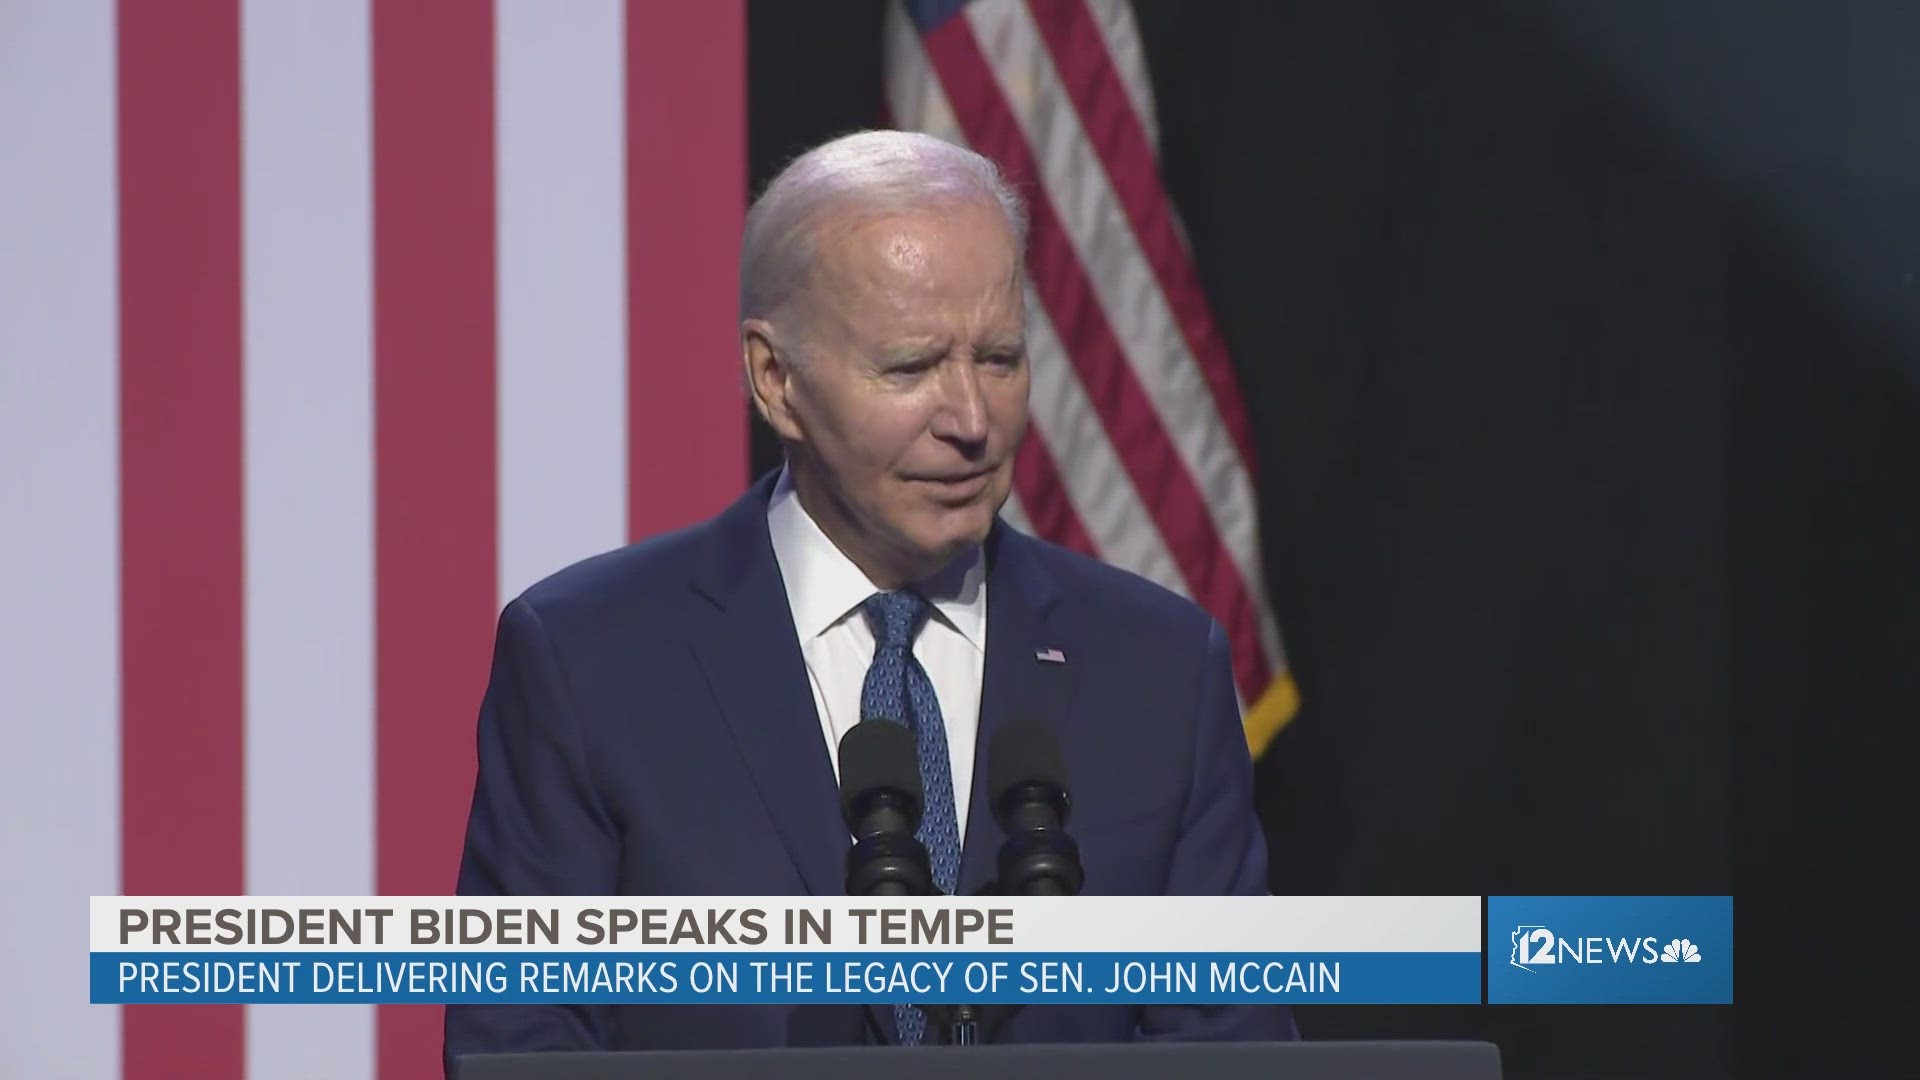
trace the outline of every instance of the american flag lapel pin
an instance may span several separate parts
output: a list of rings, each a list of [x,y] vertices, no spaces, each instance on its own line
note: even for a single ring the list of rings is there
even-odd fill
[[[1040,661],[1059,664],[1064,664],[1066,659],[1062,651],[1057,648],[1044,648],[1036,651],[1036,659]]]

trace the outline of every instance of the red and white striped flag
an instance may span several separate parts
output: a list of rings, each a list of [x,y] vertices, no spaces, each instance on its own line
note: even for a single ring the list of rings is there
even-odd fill
[[[5,0],[0,5],[0,556],[9,611],[0,634],[0,867],[0,1076],[43,1078],[427,1077],[440,1074],[438,1008],[87,1006],[85,898],[91,894],[446,894],[452,890],[472,772],[474,726],[498,610],[510,595],[569,561],[715,512],[740,492],[748,465],[734,326],[737,247],[745,197],[743,0],[358,0],[294,3],[272,0]]]
[[[1125,0],[890,0],[885,38],[887,112],[891,123],[969,146],[998,162],[1031,204],[1029,342],[1032,365],[1032,426],[1018,463],[1010,517],[1038,535],[1122,566],[1201,603],[1229,632],[1250,747],[1257,756],[1298,706],[1262,573],[1249,426],[1224,344],[1216,330],[1186,243],[1159,177],[1153,99],[1133,12]]]

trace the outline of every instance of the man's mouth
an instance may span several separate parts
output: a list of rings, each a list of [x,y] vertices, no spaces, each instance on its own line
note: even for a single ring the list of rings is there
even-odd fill
[[[985,488],[994,473],[994,469],[983,469],[968,472],[918,478],[919,482],[928,485],[940,496],[955,498],[970,498]]]

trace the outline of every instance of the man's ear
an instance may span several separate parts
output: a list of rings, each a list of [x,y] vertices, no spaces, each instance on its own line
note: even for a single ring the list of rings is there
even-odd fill
[[[742,321],[740,333],[744,371],[748,389],[761,416],[783,441],[801,441],[802,433],[793,411],[791,396],[794,373],[791,352],[776,345],[772,326],[767,320],[755,318]]]

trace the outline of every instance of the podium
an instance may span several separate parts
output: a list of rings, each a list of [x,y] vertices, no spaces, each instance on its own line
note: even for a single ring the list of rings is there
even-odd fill
[[[1171,1043],[799,1048],[775,1049],[481,1054],[461,1058],[456,1080],[745,1080],[769,1076],[792,1080],[1044,1080],[1083,1076],[1114,1080],[1336,1080],[1501,1080],[1500,1055],[1494,1044],[1468,1041],[1380,1041],[1259,1043]]]

